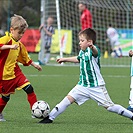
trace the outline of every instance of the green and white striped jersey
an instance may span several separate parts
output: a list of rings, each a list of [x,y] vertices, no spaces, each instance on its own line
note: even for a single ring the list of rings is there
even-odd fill
[[[98,47],[96,45],[97,51],[98,49],[98,53],[97,57],[94,57],[92,53],[92,51],[89,47],[84,51],[82,50],[81,49],[77,58],[79,60],[80,64],[80,75],[78,84],[83,86],[86,87],[96,87],[102,85],[106,84],[105,83],[103,78],[100,72],[100,51]]]

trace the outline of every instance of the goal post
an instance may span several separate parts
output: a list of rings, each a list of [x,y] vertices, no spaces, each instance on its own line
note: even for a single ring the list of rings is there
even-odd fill
[[[63,56],[63,52],[61,44],[61,29],[60,16],[60,11],[59,4],[59,0],[56,0],[56,8],[57,22],[58,34],[59,46],[60,51],[59,49],[60,53],[60,57],[62,58]]]
[[[78,54],[79,50],[79,45],[78,34],[81,29],[80,20],[80,13],[78,7],[79,2],[83,2],[86,4],[92,15],[93,21],[93,27],[97,34],[97,44],[101,51],[101,65],[112,66],[129,66],[130,62],[130,58],[126,56],[128,56],[128,51],[133,48],[133,1],[131,0],[54,0],[48,1],[50,0],[45,0],[45,15],[46,19],[51,14],[54,18],[54,26],[57,31],[53,37],[51,52],[51,56],[74,56]],[[122,48],[123,56],[122,58],[116,58],[112,57],[111,52],[111,48],[110,43],[106,41],[107,37],[107,36],[106,32],[109,24],[111,24],[117,31],[119,35],[120,47]],[[62,50],[60,46],[65,45],[67,46],[65,47],[66,51]]]

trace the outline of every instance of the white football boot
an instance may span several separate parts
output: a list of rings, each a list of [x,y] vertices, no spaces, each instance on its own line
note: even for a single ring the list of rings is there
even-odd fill
[[[0,115],[0,122],[6,121],[3,116],[1,112]]]

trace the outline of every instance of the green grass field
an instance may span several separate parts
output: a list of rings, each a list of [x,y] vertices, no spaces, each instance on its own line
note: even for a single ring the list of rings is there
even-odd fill
[[[80,106],[78,106],[75,104],[71,105],[65,112],[55,119],[54,123],[47,125],[38,124],[39,119],[32,119],[31,114],[28,103],[26,99],[26,94],[22,91],[16,91],[16,95],[11,95],[11,99],[5,109],[3,113],[7,122],[0,122],[0,133],[132,133],[133,127],[133,122],[128,119],[113,113],[110,113],[100,106],[100,108],[95,102],[91,100]],[[43,100],[47,101],[52,109],[57,103],[61,101],[64,97],[74,86],[78,82],[79,74],[79,70],[78,66],[42,66],[44,71],[39,72],[32,67],[27,67],[21,66],[22,70],[30,81],[34,88],[38,98],[38,100]],[[106,87],[113,101],[122,105],[126,108],[128,106],[130,78],[130,71],[129,67],[111,68],[113,67],[105,67],[100,68],[106,83]]]

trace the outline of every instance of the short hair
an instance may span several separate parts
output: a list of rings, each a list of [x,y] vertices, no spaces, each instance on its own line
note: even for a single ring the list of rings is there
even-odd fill
[[[14,30],[19,29],[21,31],[22,31],[28,28],[28,25],[26,21],[22,16],[14,14],[15,15],[11,17],[11,21],[10,28],[11,26]]]
[[[82,35],[84,35],[85,36],[87,40],[92,40],[94,45],[96,42],[96,33],[93,29],[89,28],[88,28],[84,30],[79,32],[79,36]]]
[[[87,4],[85,2],[81,1],[78,3],[81,4],[85,6],[87,9]]]
[[[52,16],[48,16],[47,19],[50,18],[54,19],[54,17]]]

